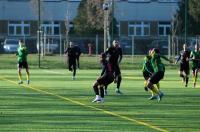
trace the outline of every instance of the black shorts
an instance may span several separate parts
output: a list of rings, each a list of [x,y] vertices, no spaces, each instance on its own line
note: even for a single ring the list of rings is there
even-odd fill
[[[194,74],[196,70],[200,70],[200,63],[198,63],[198,65],[194,67],[192,67],[192,70]]]
[[[185,72],[186,75],[189,75],[189,63],[180,63],[180,70],[181,72]]]
[[[152,74],[145,70],[144,72],[143,70],[143,75],[144,79],[150,78]]]
[[[68,66],[69,70],[72,70],[72,66],[75,71],[76,67],[76,59],[74,58],[72,59],[68,59]]]
[[[162,78],[163,80],[164,74],[164,72],[163,71],[159,71],[159,72],[152,73],[154,74],[151,76],[149,81],[154,84],[157,84]]]
[[[108,86],[106,85],[108,85],[114,81],[114,77],[112,73],[108,74],[105,74],[98,78],[97,81],[99,84],[100,85]]]
[[[27,70],[28,66],[28,64],[25,60],[25,62],[18,62],[18,68],[26,68]]]

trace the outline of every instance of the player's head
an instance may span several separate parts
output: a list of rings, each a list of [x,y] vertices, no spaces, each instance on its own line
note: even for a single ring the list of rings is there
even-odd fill
[[[25,47],[25,43],[24,45],[23,40],[20,39],[19,42],[19,46],[21,47]]]
[[[149,55],[153,54],[152,53],[152,49],[149,49],[148,54]]]
[[[195,44],[195,51],[198,51],[199,49],[199,45],[197,44]]]
[[[151,50],[151,54],[149,55],[153,56],[154,54],[158,54],[159,55],[160,54],[160,50],[156,48],[154,48]]]
[[[183,44],[183,50],[185,51],[187,49],[187,45],[185,44]]]
[[[113,42],[113,46],[115,47],[119,47],[119,41],[115,40]]]
[[[69,45],[71,47],[75,46],[74,45],[73,42],[70,42]]]

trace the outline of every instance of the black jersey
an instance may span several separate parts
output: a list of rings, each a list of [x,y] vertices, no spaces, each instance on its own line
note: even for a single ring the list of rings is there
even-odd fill
[[[75,60],[76,56],[76,51],[75,47],[68,47],[66,51],[65,49],[65,55],[67,52],[68,57],[70,58],[74,58]]]
[[[107,55],[109,55],[109,62],[113,64],[119,64],[117,63],[121,62],[122,58],[122,49],[119,47],[111,47],[107,49],[106,54]]]
[[[107,60],[103,60],[101,61],[102,69],[101,76],[104,74],[113,74],[113,68],[111,64],[111,62],[110,64]]]
[[[181,63],[188,63],[189,61],[190,55],[190,51],[186,50],[187,51],[181,51],[181,53],[180,53],[178,58],[177,61],[177,63],[180,59],[181,61]]]

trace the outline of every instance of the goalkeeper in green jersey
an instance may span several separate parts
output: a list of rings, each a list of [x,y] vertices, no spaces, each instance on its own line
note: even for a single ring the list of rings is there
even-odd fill
[[[198,75],[198,73],[200,69],[200,55],[199,46],[197,43],[195,46],[195,50],[191,52],[190,57],[192,60],[192,65],[193,79],[193,87],[195,88]]]
[[[22,76],[21,69],[24,68],[26,69],[27,80],[27,84],[31,83],[30,82],[29,75],[29,69],[27,61],[27,54],[28,56],[27,47],[26,49],[24,42],[23,44],[22,40],[19,40],[19,47],[17,51],[16,55],[18,58],[18,71],[19,83],[17,84],[21,84],[23,83],[22,78]]]

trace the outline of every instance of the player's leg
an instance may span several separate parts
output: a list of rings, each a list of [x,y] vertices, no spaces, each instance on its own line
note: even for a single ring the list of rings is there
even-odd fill
[[[193,87],[195,88],[196,87],[196,83],[198,75],[198,69],[195,69],[194,72],[194,78]]]
[[[149,98],[150,100],[155,99],[155,96],[157,96],[158,101],[160,101],[164,94],[163,93],[161,90],[155,87],[154,88],[154,84],[158,84],[160,80],[164,77],[164,72],[156,72],[158,73],[154,73],[149,79],[147,87],[151,90],[152,90],[155,95],[156,93],[156,95]]]
[[[22,63],[20,62],[18,62],[18,76],[19,80],[18,84],[22,84],[23,83],[22,79],[22,75],[21,71],[22,67]]]
[[[22,79],[21,68],[18,68],[18,76],[19,80],[18,84],[22,84],[23,83]]]
[[[98,90],[99,83],[96,81],[93,86],[93,90],[94,90],[96,96],[94,100],[91,102],[96,102],[101,101],[101,98],[99,94],[99,88]]]
[[[147,91],[148,91],[147,85],[149,77],[150,77],[150,75],[147,71],[143,71],[144,83],[144,90]]]
[[[185,82],[185,77],[183,73],[183,72],[185,68],[184,64],[182,63],[180,63],[180,67],[179,74],[182,79],[182,82]]]
[[[108,95],[108,91],[107,90],[108,86],[106,86],[108,85],[104,86],[104,95]]]
[[[73,66],[72,60],[69,56],[68,58],[68,67],[69,71],[72,71],[72,64]]]
[[[72,79],[75,80],[76,78],[76,60],[75,60],[72,65],[73,67],[73,75]]]
[[[185,87],[189,86],[188,85],[189,79],[189,63],[188,63],[185,68],[184,70],[185,76]]]
[[[101,102],[104,102],[104,87],[103,89],[104,85],[100,85],[99,91],[100,89]]]
[[[78,69],[80,69],[79,58],[79,56],[76,57],[77,65]]]
[[[28,64],[27,62],[24,62],[24,66],[23,66],[26,70],[26,72],[27,84],[31,83],[30,82],[30,76]]]
[[[114,71],[115,73],[115,80],[117,84],[117,86],[116,90],[115,90],[117,94],[122,94],[121,89],[120,91],[121,79],[122,81],[121,73],[120,69],[118,65],[115,65]]]

